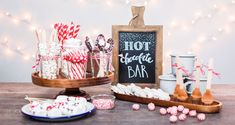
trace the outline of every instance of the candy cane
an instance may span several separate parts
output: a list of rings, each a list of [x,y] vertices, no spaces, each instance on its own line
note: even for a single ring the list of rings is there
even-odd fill
[[[75,67],[73,66],[75,66],[74,63],[71,63],[71,66],[72,76],[69,77],[72,79],[78,79],[77,75],[78,77],[78,75]],[[70,52],[69,54],[68,52],[69,56],[73,57],[74,56],[73,53]]]
[[[81,61],[80,63],[76,63],[77,66],[79,70],[79,72],[82,78],[84,75],[84,71],[83,73],[84,69],[84,65]],[[83,52],[78,52],[74,54],[77,54],[76,57],[81,57],[85,56],[81,53]]]
[[[84,72],[81,71],[85,71],[84,70],[83,66],[84,68],[84,64],[80,63],[74,63],[72,64],[73,66],[74,74],[76,74],[77,78],[83,78],[83,76]],[[77,57],[81,57],[82,55],[81,56],[80,52],[73,52],[75,53],[70,53],[70,56]]]
[[[67,37],[68,38],[73,38],[74,29],[75,25],[74,26],[73,22],[71,22],[71,25],[68,32]]]
[[[77,25],[76,26],[73,33],[73,38],[76,38],[78,34],[79,30],[80,32],[80,27],[81,26]]]

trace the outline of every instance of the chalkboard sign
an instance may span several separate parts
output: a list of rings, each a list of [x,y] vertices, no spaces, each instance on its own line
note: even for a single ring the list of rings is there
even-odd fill
[[[159,82],[158,77],[162,72],[162,26],[147,26],[138,28],[129,26],[122,26],[118,25],[112,27],[113,32],[114,46],[114,51],[113,55],[115,71],[115,83],[142,83],[153,84]]]

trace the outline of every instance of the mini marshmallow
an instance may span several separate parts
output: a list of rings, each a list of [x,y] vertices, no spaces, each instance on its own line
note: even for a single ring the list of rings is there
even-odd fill
[[[197,116],[198,120],[202,121],[206,119],[206,117],[204,113],[199,113]]]
[[[139,110],[140,109],[140,105],[138,104],[133,104],[132,107],[133,110]]]
[[[184,110],[184,106],[180,105],[177,107],[178,111],[182,112]]]
[[[187,116],[186,115],[182,113],[182,114],[179,115],[178,118],[181,122],[182,121],[186,120]]]
[[[153,103],[149,103],[148,106],[148,110],[150,111],[154,111],[155,109],[155,104]]]
[[[196,110],[192,110],[190,111],[189,112],[189,116],[193,117],[197,116],[197,114]]]
[[[178,113],[176,109],[172,108],[170,114],[173,115],[177,115]]]
[[[173,123],[177,122],[178,119],[177,116],[173,115],[171,117],[170,115],[169,121]]]
[[[164,108],[160,108],[159,112],[160,112],[161,115],[166,115],[167,114],[167,110]]]
[[[183,109],[182,113],[187,115],[189,113],[189,109],[188,108],[184,108],[184,111]]]
[[[167,113],[171,113],[172,107],[168,107],[167,109]]]

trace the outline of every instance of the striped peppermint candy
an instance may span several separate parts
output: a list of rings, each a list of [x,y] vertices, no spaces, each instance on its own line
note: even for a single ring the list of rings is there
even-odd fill
[[[186,120],[187,116],[186,115],[182,113],[182,114],[179,115],[178,118],[181,122],[182,121]]]

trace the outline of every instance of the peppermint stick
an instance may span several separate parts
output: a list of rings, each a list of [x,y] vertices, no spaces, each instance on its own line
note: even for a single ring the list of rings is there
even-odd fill
[[[180,61],[178,56],[176,56],[177,69],[176,70],[177,84],[179,84],[181,89],[183,89],[183,84],[182,71],[183,70],[179,69],[181,66]]]
[[[197,59],[195,63],[196,68],[195,75],[195,79],[196,79],[195,83],[195,87],[198,88],[199,88],[200,78],[201,72],[200,74],[200,69],[201,65],[199,59]]]
[[[90,40],[88,36],[87,37],[86,35],[85,44],[87,47],[89,51],[89,56],[92,57],[93,55],[93,50]],[[91,67],[91,71],[92,79],[94,76],[94,67],[93,62],[91,57],[90,59]]]
[[[208,67],[209,69],[208,70],[207,83],[207,87],[206,88],[210,90],[211,88],[212,79],[213,73],[213,69],[212,71],[213,67],[213,58],[210,58]]]
[[[104,38],[103,34],[99,34],[101,35],[98,35],[97,39],[96,42],[97,40],[97,45],[100,51],[100,61],[99,70],[97,76],[98,77],[104,77],[105,73],[104,75],[104,65],[107,63],[105,61],[107,60],[103,57],[105,56],[104,53],[104,48],[106,44],[105,40],[105,36]]]
[[[114,43],[112,39],[110,38],[109,38],[106,45],[108,44],[109,45],[107,49],[105,51],[109,54],[107,56],[108,58],[107,71],[111,71],[112,67],[112,52],[114,45]]]

